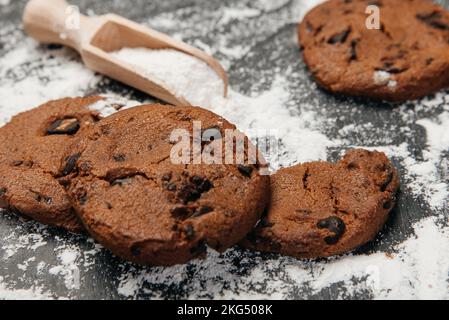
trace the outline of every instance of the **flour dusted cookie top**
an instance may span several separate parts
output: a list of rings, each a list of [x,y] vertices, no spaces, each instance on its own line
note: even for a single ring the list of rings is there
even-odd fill
[[[201,108],[146,105],[125,110],[104,119],[94,128],[65,157],[61,170],[71,182],[70,191],[78,214],[91,235],[118,256],[140,263],[155,265],[169,265],[185,262],[204,253],[207,245],[221,251],[241,240],[257,222],[267,203],[270,177],[259,175],[259,165],[211,164],[174,164],[170,155],[177,142],[171,135],[174,129],[185,129],[190,143],[193,139],[193,121],[200,121],[203,133],[209,130],[219,132],[223,139],[214,134],[214,142],[223,142],[226,128],[232,130],[236,128],[222,118]],[[204,151],[212,142],[200,142],[200,149]],[[224,152],[219,160],[224,162]],[[194,151],[192,147],[189,157]]]
[[[306,163],[283,169],[271,176],[271,202],[266,215],[249,235],[243,243],[245,247],[256,250],[280,253],[300,258],[309,258],[326,257],[350,251],[374,238],[386,220],[389,212],[394,206],[398,180],[397,172],[383,153],[357,149],[349,151],[338,163],[320,162]]]
[[[50,101],[38,107],[14,116],[10,122],[0,129],[0,207],[13,209],[40,222],[66,228],[72,231],[80,231],[82,227],[78,219],[74,214],[68,196],[58,178],[58,174],[62,156],[66,148],[83,132],[99,120],[98,112],[90,110],[89,106],[101,100],[100,96],[81,98],[66,98],[58,100]]]
[[[449,85],[449,12],[431,1],[423,0],[379,0],[375,1],[353,0],[330,0],[312,9],[298,27],[299,39],[304,59],[316,81],[323,87],[331,92],[396,101],[413,99],[426,95]],[[380,10],[380,29],[368,29],[365,24],[368,16],[365,12],[368,5],[376,5]]]

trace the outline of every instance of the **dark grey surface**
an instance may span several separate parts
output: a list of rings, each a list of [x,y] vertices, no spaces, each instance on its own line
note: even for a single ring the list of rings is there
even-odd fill
[[[405,121],[401,109],[397,106],[363,100],[331,96],[315,87],[309,78],[296,43],[290,40],[296,36],[296,24],[285,19],[293,8],[292,1],[287,1],[279,7],[243,21],[231,21],[223,25],[214,14],[224,6],[230,7],[238,3],[257,7],[257,1],[225,1],[213,0],[183,1],[179,0],[149,1],[86,1],[73,1],[81,6],[81,11],[91,8],[97,14],[112,12],[117,13],[139,22],[144,22],[151,26],[152,18],[165,13],[173,13],[180,18],[179,27],[184,40],[193,44],[198,40],[210,46],[213,54],[227,65],[232,88],[247,94],[269,88],[276,74],[284,74],[290,84],[291,100],[289,106],[299,106],[306,104],[326,120],[321,130],[326,136],[346,139],[347,143],[329,150],[329,159],[335,159],[346,146],[355,145],[374,146],[407,143],[411,154],[417,159],[421,159],[425,141],[425,130],[411,121]],[[56,229],[43,227],[34,223],[20,221],[13,213],[0,216],[0,237],[10,244],[22,235],[39,234],[48,243],[31,252],[24,249],[0,264],[0,276],[15,288],[28,288],[38,285],[43,287],[54,297],[114,299],[123,298],[117,290],[121,277],[129,272],[137,274],[153,274],[149,278],[157,281],[144,281],[134,298],[168,298],[172,299],[193,297],[219,298],[224,291],[236,298],[240,292],[239,279],[250,273],[253,268],[275,256],[258,254],[236,249],[227,252],[214,264],[191,263],[179,269],[180,279],[174,280],[177,271],[170,271],[167,276],[163,268],[144,268],[125,263],[103,250],[95,254],[92,267],[83,267],[88,258],[83,254],[80,263],[81,289],[69,291],[61,280],[51,275],[39,276],[33,267],[23,271],[16,267],[31,255],[37,256],[48,265],[57,264],[55,253],[61,245],[77,248],[82,252],[90,250],[96,245],[83,236],[75,236]],[[394,245],[406,240],[413,231],[412,224],[426,216],[437,216],[448,211],[431,210],[422,199],[415,197],[406,190],[402,190],[397,205],[386,226],[376,240],[360,248],[357,252],[363,254],[378,251],[391,252]],[[306,285],[299,286],[287,282],[284,297],[292,299],[371,298],[372,294],[365,289],[347,291],[343,285],[335,284],[318,292],[313,291]],[[14,24],[19,28],[21,14],[25,1],[20,0],[0,9],[0,26]],[[135,99],[142,100],[148,97],[112,80],[97,87],[86,94],[110,91],[131,95]],[[247,53],[236,58],[221,51],[216,44],[222,42],[241,43],[250,48]],[[413,111],[414,120],[435,116],[442,112],[442,105],[426,109],[415,109],[414,103],[406,107]],[[269,288],[264,287],[264,281],[258,281],[256,287],[246,280],[244,290],[270,297]],[[349,124],[362,124],[371,122],[376,129],[364,128],[344,136],[338,130]],[[276,265],[270,270],[266,270],[266,276],[286,281],[281,265]],[[215,272],[209,268],[227,262],[226,277],[221,274],[221,267]],[[0,38],[0,57],[10,49]],[[447,175],[447,160],[440,163],[440,175]],[[159,29],[168,33],[174,33],[174,26]],[[401,171],[402,167],[401,159],[392,159]],[[406,134],[398,129],[407,125],[410,130]],[[440,223],[446,223],[448,218],[442,218]],[[312,266],[314,262],[303,262],[306,267],[308,263]],[[358,283],[364,279],[354,279]],[[43,46],[42,51],[50,50]],[[0,255],[6,251],[0,249]]]

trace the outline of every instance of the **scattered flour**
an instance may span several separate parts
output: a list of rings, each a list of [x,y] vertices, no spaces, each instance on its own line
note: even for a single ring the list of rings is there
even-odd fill
[[[233,256],[219,258],[215,252],[209,252],[206,261],[192,262],[188,267],[183,265],[166,268],[157,268],[150,270],[135,270],[122,275],[118,290],[120,294],[129,298],[137,295],[142,288],[161,285],[169,286],[186,281],[188,268],[195,270],[195,277],[210,280],[200,284],[203,288],[193,288],[190,298],[202,298],[201,292],[220,293],[222,298],[259,299],[269,297],[275,299],[285,299],[289,294],[288,283],[294,283],[297,288],[308,287],[310,296],[330,288],[333,284],[344,283],[349,290],[358,291],[368,290],[374,299],[449,299],[449,290],[447,276],[449,269],[448,243],[449,229],[437,227],[435,218],[426,218],[415,225],[415,235],[395,248],[398,253],[388,254],[379,252],[368,255],[350,255],[337,259],[331,259],[325,262],[304,262],[286,257],[278,257],[263,260],[252,257],[254,265],[247,275],[234,274]],[[237,292],[233,282],[244,283],[239,286],[247,289]],[[226,283],[228,287],[224,288],[220,278],[229,279],[231,284]],[[338,297],[342,299],[346,297],[347,291],[342,291]],[[243,255],[241,263],[246,263],[248,258]],[[269,270],[282,270],[274,275]],[[367,279],[358,283],[354,279]]]
[[[379,70],[380,71],[375,71],[373,74],[373,80],[376,85],[387,85],[390,89],[394,89],[397,85],[397,81],[391,79],[391,74],[385,71]]]
[[[98,111],[102,117],[106,117],[115,113],[119,110],[123,110],[137,106],[141,104],[140,102],[133,100],[126,99],[114,94],[108,93],[110,94],[102,95],[105,99],[96,102],[88,107],[92,110]]]
[[[73,96],[82,95],[91,88],[99,83],[101,78],[82,65],[74,52],[66,48],[58,50],[45,51],[30,39],[26,38],[17,44],[15,49],[0,57],[0,97],[2,97],[0,104],[0,124],[7,122],[14,114],[31,109],[44,102],[64,96]]]
[[[0,299],[17,300],[48,300],[53,299],[50,293],[46,292],[42,288],[38,287],[34,287],[26,289],[12,289],[7,287],[3,282],[3,277],[0,276]]]
[[[60,264],[49,269],[49,273],[53,275],[58,275],[63,277],[66,288],[70,290],[76,289],[80,289],[80,271],[76,260],[80,257],[79,249],[75,248],[62,248],[57,255]]]
[[[241,20],[255,17],[261,14],[261,10],[249,8],[228,7],[224,9],[222,17],[219,23],[226,24],[234,20]]]
[[[15,239],[12,243],[5,241],[2,242],[8,244],[3,244],[1,248],[4,250],[4,254],[3,259],[7,259],[16,254],[19,250],[24,249],[31,251],[35,251],[40,247],[44,246],[48,243],[44,239],[42,235],[36,233],[32,234],[22,235],[16,237],[15,233],[10,235],[4,240],[8,240]]]

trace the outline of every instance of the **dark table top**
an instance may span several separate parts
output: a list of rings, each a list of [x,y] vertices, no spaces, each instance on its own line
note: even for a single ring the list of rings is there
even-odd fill
[[[4,212],[0,219],[0,298],[20,297],[89,299],[158,298],[275,298],[298,299],[356,298],[369,299],[377,296],[367,284],[367,278],[356,274],[347,281],[328,282],[318,274],[333,264],[339,269],[337,262],[351,261],[354,257],[382,253],[397,253],[397,246],[414,234],[414,224],[424,218],[434,216],[438,223],[447,225],[448,209],[430,207],[425,196],[411,192],[414,177],[406,174],[401,177],[402,188],[397,205],[386,226],[375,240],[361,248],[353,255],[318,261],[300,261],[275,255],[258,254],[234,248],[220,255],[213,253],[204,261],[194,261],[186,265],[167,268],[142,267],[121,261],[102,248],[91,239],[20,219],[13,214]],[[394,155],[394,149],[404,145],[412,159],[420,162],[426,149],[426,130],[416,122],[420,119],[435,119],[449,108],[449,91],[428,99],[437,102],[431,107],[423,107],[419,101],[397,106],[357,99],[332,96],[318,89],[310,79],[300,55],[296,40],[296,22],[302,7],[300,1],[201,0],[127,1],[74,1],[84,13],[89,9],[97,14],[113,12],[180,38],[187,42],[208,50],[220,60],[228,70],[233,90],[249,95],[256,95],[270,88],[277,75],[282,75],[288,82],[289,98],[287,104],[292,113],[312,110],[320,120],[319,131],[338,143],[328,149],[328,160],[334,160],[344,150],[352,146],[378,147],[387,145],[395,163],[402,173],[407,172],[406,159]],[[21,28],[20,17],[26,1],[16,0],[0,7],[0,59],[16,48],[10,41],[12,32],[20,43],[26,38]],[[117,82],[104,80],[85,90],[85,94],[113,92],[146,102],[149,97]],[[10,70],[0,69],[0,83],[20,68],[33,72],[43,67],[38,64],[33,66],[13,66]],[[436,166],[443,182],[448,180],[447,168],[449,151]],[[41,46],[38,51],[44,56],[51,48]]]

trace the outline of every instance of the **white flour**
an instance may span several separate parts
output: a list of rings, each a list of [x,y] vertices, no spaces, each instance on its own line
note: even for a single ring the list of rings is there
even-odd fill
[[[280,139],[278,156],[269,158],[273,170],[299,162],[329,158],[332,151],[360,146],[385,151],[401,167],[402,197],[411,197],[419,206],[423,216],[412,225],[412,235],[403,241],[387,247],[388,254],[379,249],[369,254],[353,254],[317,262],[302,261],[286,257],[268,257],[232,249],[221,255],[210,251],[206,260],[168,268],[143,268],[108,258],[107,251],[90,239],[69,234],[62,234],[36,223],[16,221],[11,215],[0,219],[0,262],[11,267],[7,270],[0,270],[0,299],[35,299],[78,298],[81,291],[94,292],[97,288],[91,282],[105,281],[112,297],[140,297],[146,294],[156,298],[164,298],[163,290],[183,291],[179,298],[294,298],[296,293],[312,298],[317,294],[334,290],[332,297],[346,298],[365,293],[372,298],[426,298],[449,299],[449,254],[448,205],[449,93],[441,92],[432,97],[391,109],[391,115],[401,118],[404,124],[390,127],[379,127],[370,122],[355,122],[334,132],[330,131],[344,116],[333,112],[325,102],[309,95],[305,104],[301,96],[318,90],[306,81],[307,76],[301,68],[281,68],[261,65],[266,71],[244,95],[238,88],[230,88],[228,99],[224,99],[217,93],[221,88],[215,74],[208,69],[201,72],[192,72],[192,68],[202,68],[203,64],[194,60],[181,58],[177,52],[151,52],[153,65],[155,55],[170,66],[159,70],[173,88],[234,123],[254,139],[259,129]],[[226,68],[257,53],[257,45],[263,40],[283,30],[286,24],[298,21],[308,9],[320,1],[294,0],[292,7],[281,10],[289,1],[260,0],[241,2],[238,11],[228,6],[219,10],[189,7],[159,14],[146,21],[148,25],[191,43],[218,57]],[[0,30],[4,53],[0,55],[0,125],[6,123],[13,115],[36,106],[50,99],[94,93],[108,80],[93,73],[83,66],[75,53],[68,49],[47,50],[28,39],[14,26],[5,25]],[[91,106],[106,116],[116,111],[110,106],[110,98],[129,107],[135,105],[137,101],[124,102],[119,93],[107,92],[109,100]],[[424,149],[414,152],[411,142],[420,135],[420,127],[426,135]],[[363,112],[363,107],[341,102],[341,110],[349,110],[352,118]],[[230,69],[230,73],[247,75],[260,70],[247,70],[244,62],[238,68]],[[400,132],[405,141],[396,141],[388,134],[389,130]],[[270,51],[282,61],[283,48],[271,47]],[[180,71],[191,72],[191,78],[179,77]],[[430,116],[426,110],[439,108],[436,116]],[[412,223],[404,210],[404,223]],[[296,49],[296,38],[292,35],[291,46]],[[118,54],[126,60],[127,55],[124,49]],[[339,289],[332,289],[337,284],[345,284]]]
[[[76,289],[80,289],[80,272],[79,268],[77,264],[77,260],[80,256],[79,249],[75,248],[69,248],[63,247],[58,249],[61,251],[56,255],[60,264],[49,269],[49,273],[53,275],[58,275],[63,277],[66,288],[70,290]]]

